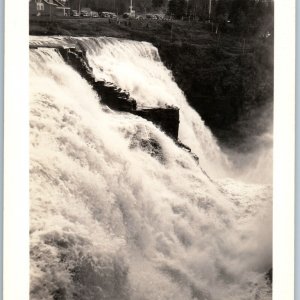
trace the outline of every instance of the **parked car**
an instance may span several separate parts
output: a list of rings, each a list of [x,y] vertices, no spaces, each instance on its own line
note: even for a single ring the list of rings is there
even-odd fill
[[[111,12],[101,12],[100,15],[101,18],[117,18],[117,15],[115,13]]]
[[[98,12],[92,11],[91,13],[91,17],[96,18],[100,17],[99,16]]]
[[[90,13],[86,11],[81,11],[80,16],[83,17],[90,17]]]
[[[91,17],[91,12],[92,12],[91,8],[87,7],[82,7],[80,11],[80,16],[85,17]]]
[[[114,19],[118,17],[117,16],[115,13],[110,13],[110,18]]]
[[[158,14],[156,14],[154,15],[155,19],[159,20],[163,20],[164,19],[164,15]]]
[[[146,14],[146,18],[149,19],[157,19],[156,15],[150,14]]]
[[[79,17],[79,12],[78,14],[77,10],[71,10],[70,15],[71,16],[75,17]]]
[[[99,15],[101,18],[108,18],[109,16],[108,12],[100,12]]]
[[[126,12],[123,14],[123,18],[135,19],[135,13],[133,12],[134,13]]]

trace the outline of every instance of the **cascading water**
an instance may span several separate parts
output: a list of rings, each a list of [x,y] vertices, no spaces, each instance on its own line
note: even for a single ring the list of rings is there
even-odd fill
[[[78,45],[86,50],[87,58],[96,78],[111,81],[130,92],[140,106],[152,106],[177,105],[180,109],[180,127],[179,138],[199,156],[199,166],[192,156],[174,143],[169,137],[150,122],[128,113],[115,112],[100,104],[98,97],[89,84],[65,62],[54,48],[30,49],[30,121],[31,269],[31,299],[117,299],[144,300],[187,299],[210,300],[229,299],[234,300],[271,299],[271,289],[264,275],[272,267],[272,191],[270,185],[244,183],[228,178],[230,164],[199,116],[188,105],[183,94],[159,59],[157,51],[151,44],[107,38],[65,38],[31,37],[31,45]],[[159,145],[154,148],[148,140],[153,140]]]

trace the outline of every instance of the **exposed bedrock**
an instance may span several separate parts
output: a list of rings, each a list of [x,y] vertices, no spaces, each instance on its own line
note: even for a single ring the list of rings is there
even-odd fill
[[[139,116],[144,118],[147,120],[152,122],[160,127],[167,134],[174,139],[177,140],[178,136],[179,124],[179,109],[176,107],[167,107],[165,108],[161,108],[141,109],[133,110],[132,113]]]

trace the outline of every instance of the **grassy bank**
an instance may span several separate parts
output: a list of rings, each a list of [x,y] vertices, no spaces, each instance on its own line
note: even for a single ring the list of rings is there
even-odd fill
[[[30,22],[30,34],[35,35],[101,36],[107,36],[152,42],[159,50],[160,55],[166,66],[172,70],[175,80],[186,95],[189,102],[198,112],[217,137],[220,142],[230,147],[236,147],[242,145],[249,136],[258,134],[265,130],[265,122],[260,122],[258,127],[257,119],[266,120],[271,118],[272,110],[264,110],[271,106],[273,101],[273,42],[272,37],[266,39],[256,36],[245,39],[228,32],[215,34],[214,27],[210,24],[176,21],[171,22],[152,20],[123,20],[111,22],[107,19],[63,18],[65,19],[32,18]]]

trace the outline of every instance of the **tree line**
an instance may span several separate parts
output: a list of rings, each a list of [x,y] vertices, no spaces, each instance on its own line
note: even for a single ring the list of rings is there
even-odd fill
[[[254,34],[258,32],[263,28],[264,30],[273,31],[273,19],[274,9],[272,0],[133,0],[133,4],[134,8],[137,13],[162,12],[175,19],[184,19],[202,21],[208,21],[213,22],[216,26],[214,30],[222,32],[230,29],[238,34],[245,36]],[[73,9],[88,7],[95,11],[112,11],[119,14],[129,11],[130,0],[68,0],[68,5]]]
[[[273,31],[273,26],[274,4],[272,0],[267,1],[265,0],[171,0],[168,2],[167,13],[176,19],[180,19],[187,18],[191,20],[209,21],[217,24],[217,29],[225,31],[224,30],[231,28],[236,32],[244,36],[257,33],[262,28],[270,30],[268,31]]]

